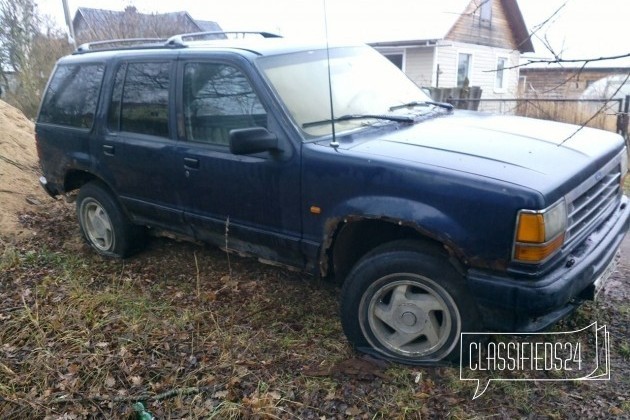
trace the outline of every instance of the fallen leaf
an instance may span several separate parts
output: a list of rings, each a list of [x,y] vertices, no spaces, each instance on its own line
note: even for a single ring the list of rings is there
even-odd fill
[[[616,416],[621,416],[624,412],[625,411],[617,407],[611,407],[609,411],[611,415]]]
[[[221,399],[225,399],[228,395],[228,391],[226,390],[222,390],[224,391],[218,391],[213,394],[213,398]]]
[[[375,376],[384,379],[388,376],[383,372],[384,368],[379,363],[375,363],[374,359],[360,358],[352,358],[340,362],[333,366],[330,370],[331,373],[336,374],[342,374],[362,377]]]
[[[345,414],[351,416],[357,416],[363,412],[358,408],[359,407],[354,406],[345,410]]]

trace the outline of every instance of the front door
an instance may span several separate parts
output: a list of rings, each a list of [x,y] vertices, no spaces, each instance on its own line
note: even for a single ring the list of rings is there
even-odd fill
[[[186,60],[179,63],[179,78],[182,88],[179,110],[181,116],[184,165],[180,168],[187,180],[185,219],[192,227],[198,237],[238,251],[302,268],[304,262],[300,252],[301,223],[300,212],[300,164],[299,155],[255,88],[251,78],[238,64],[225,61]],[[280,150],[245,156],[232,154],[229,149],[229,130],[249,127],[265,127],[279,138]]]

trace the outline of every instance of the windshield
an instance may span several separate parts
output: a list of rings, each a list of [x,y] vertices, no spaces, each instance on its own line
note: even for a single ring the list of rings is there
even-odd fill
[[[335,124],[335,130],[339,132],[358,128],[365,125],[387,120],[376,118],[380,116],[398,116],[408,114],[410,109],[395,107],[406,104],[419,104],[431,100],[428,96],[391,62],[370,47],[330,48],[330,73],[333,99],[334,119],[339,119]],[[305,51],[277,56],[261,57],[258,62],[261,69],[281,99],[297,125],[308,139],[330,134],[332,130],[331,124],[316,123],[331,120],[327,54],[325,49]],[[428,108],[413,112],[428,112]],[[355,118],[365,114],[366,118]]]

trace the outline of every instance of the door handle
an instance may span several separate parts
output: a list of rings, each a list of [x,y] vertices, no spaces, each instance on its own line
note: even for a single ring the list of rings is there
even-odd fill
[[[184,167],[187,169],[198,169],[199,167],[199,160],[195,158],[184,158]]]
[[[115,147],[112,145],[105,144],[102,146],[104,154],[110,156],[114,156],[115,152]]]

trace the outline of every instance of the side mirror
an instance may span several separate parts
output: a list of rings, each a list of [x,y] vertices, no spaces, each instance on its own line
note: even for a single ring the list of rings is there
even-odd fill
[[[269,132],[266,128],[260,127],[251,127],[253,128],[235,129],[231,130],[229,134],[229,141],[230,153],[238,155],[245,155],[258,153],[267,151],[278,150],[278,139],[276,135]]]

